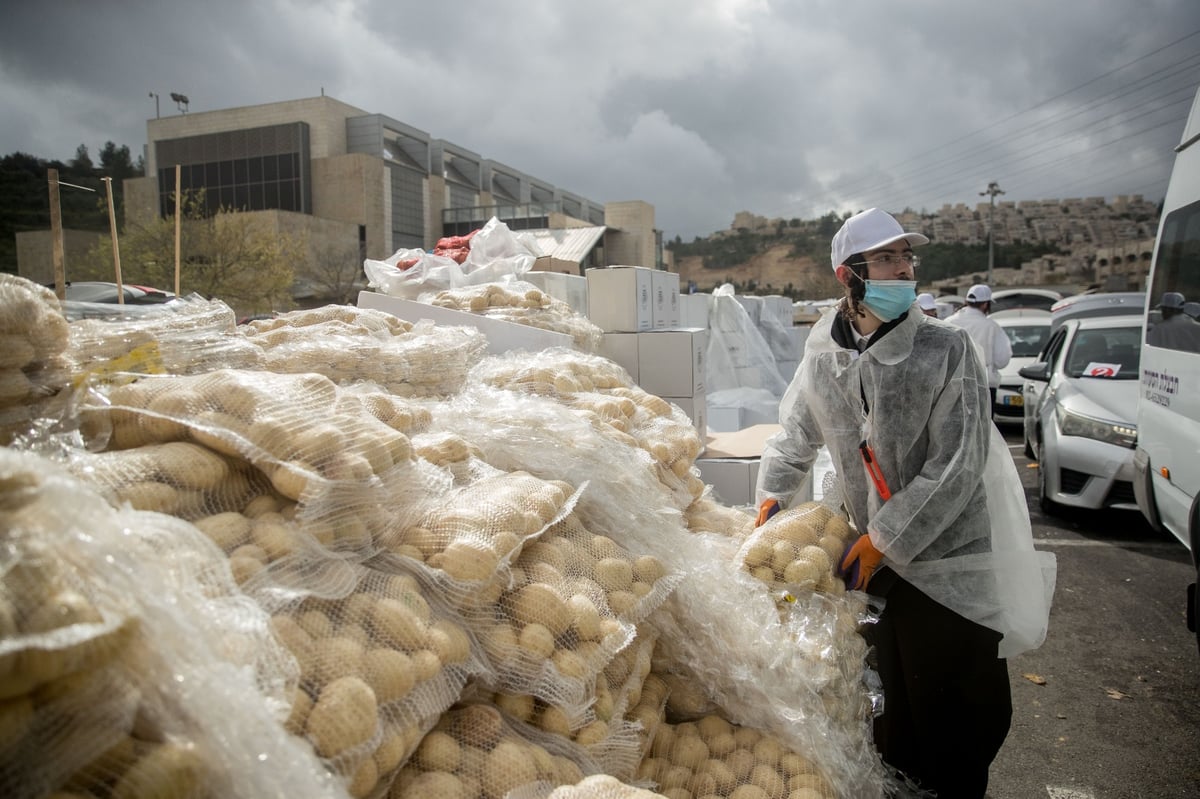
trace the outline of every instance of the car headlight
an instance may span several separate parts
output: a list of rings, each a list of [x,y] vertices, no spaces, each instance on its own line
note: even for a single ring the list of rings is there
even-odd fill
[[[1134,449],[1137,439],[1137,431],[1135,426],[1098,419],[1071,412],[1060,405],[1056,409],[1058,424],[1063,435],[1084,437]]]

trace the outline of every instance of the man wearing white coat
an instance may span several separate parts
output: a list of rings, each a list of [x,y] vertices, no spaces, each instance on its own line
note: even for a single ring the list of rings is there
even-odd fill
[[[965,330],[977,347],[987,372],[991,403],[990,408],[993,413],[1000,380],[1000,370],[1007,366],[1012,356],[1011,344],[1003,329],[990,317],[992,296],[991,288],[984,284],[975,284],[967,293],[966,304],[945,321]]]
[[[878,621],[864,628],[883,686],[884,710],[874,723],[875,743],[884,761],[926,789],[957,799],[983,799],[990,764],[1008,734],[1012,703],[1005,658],[1040,645],[1045,635],[1054,580],[1054,555],[1034,551],[1023,490],[1007,447],[987,417],[987,377],[965,332],[924,316],[916,302],[914,246],[928,243],[924,235],[905,231],[893,217],[874,208],[847,219],[832,241],[832,266],[846,294],[835,312],[827,314],[812,328],[800,366],[780,405],[780,432],[768,441],[761,460],[757,490],[760,525],[795,499],[823,444],[828,447],[851,523],[860,534],[841,561],[848,587],[886,600]]]

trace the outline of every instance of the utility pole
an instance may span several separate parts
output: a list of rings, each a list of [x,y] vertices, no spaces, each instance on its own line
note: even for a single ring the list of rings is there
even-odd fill
[[[997,194],[1002,195],[1006,193],[1000,189],[997,181],[991,181],[985,191],[978,193],[982,196],[990,196],[990,202],[988,222],[988,283],[989,287],[993,287],[994,253],[994,243],[993,222],[994,216],[995,198]]]

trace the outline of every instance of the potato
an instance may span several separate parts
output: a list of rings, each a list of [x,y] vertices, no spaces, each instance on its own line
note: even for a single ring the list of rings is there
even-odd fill
[[[572,616],[568,607],[551,586],[543,583],[531,583],[522,587],[508,597],[507,606],[514,619],[524,624],[540,623],[556,637],[563,634],[571,624]]]
[[[591,600],[586,596],[578,593],[571,596],[567,603],[568,608],[572,616],[572,627],[581,641],[601,641],[601,620],[599,611]]]
[[[413,756],[414,762],[421,768],[427,771],[435,771],[454,772],[459,766],[461,759],[461,752],[459,744],[453,737],[444,732],[434,730],[427,734],[421,742]]]
[[[380,636],[382,641],[400,649],[411,652],[423,648],[427,635],[427,630],[425,624],[411,607],[400,600],[384,598],[377,603],[374,609],[372,621],[375,629]]]
[[[496,745],[486,759],[481,780],[486,796],[490,799],[502,799],[509,791],[538,780],[538,771],[527,750],[529,748],[510,740],[503,740]]]
[[[324,757],[331,757],[345,750],[368,741],[375,733],[378,721],[376,695],[369,685],[359,677],[349,676],[334,680],[322,689],[306,723],[306,731],[318,753]]]
[[[594,572],[596,581],[607,591],[630,591],[633,581],[633,566],[628,560],[617,557],[604,557],[597,562]]]
[[[519,635],[518,643],[521,648],[536,658],[548,659],[554,654],[555,646],[554,636],[544,625],[533,623],[524,626]]]
[[[174,799],[200,794],[203,786],[202,763],[199,751],[168,743],[154,748],[130,767],[114,786],[111,795],[112,799]]]
[[[221,513],[196,520],[194,524],[220,548],[226,553],[230,553],[246,541],[250,531],[250,519],[238,512],[232,511]]]
[[[376,695],[380,705],[403,699],[410,693],[415,683],[412,660],[408,655],[393,649],[377,648],[366,651],[363,656],[362,664],[363,676]]]
[[[445,547],[441,568],[451,578],[466,582],[480,582],[488,580],[496,573],[499,563],[499,559],[494,551],[485,545],[469,541],[454,541]]]

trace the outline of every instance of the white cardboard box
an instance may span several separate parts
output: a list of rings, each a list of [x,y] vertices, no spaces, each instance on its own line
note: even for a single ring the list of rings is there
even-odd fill
[[[638,336],[647,334],[607,332],[603,334],[599,349],[599,354],[625,368],[636,385],[639,381],[638,342]]]
[[[638,334],[638,385],[648,392],[663,397],[686,397],[704,393],[708,331],[696,328],[688,329],[660,330]]]
[[[679,274],[655,269],[652,274],[652,319],[654,329],[665,329],[678,327],[680,323],[679,301],[680,295]]]
[[[541,329],[471,313],[449,309],[366,290],[359,292],[357,307],[380,310],[409,321],[428,319],[439,325],[476,327],[488,339],[488,353],[495,354],[516,350],[536,351],[554,347],[575,348],[571,335]]]
[[[636,266],[611,266],[613,267],[588,269],[586,273],[588,301],[588,318],[605,332],[639,332],[653,329],[652,304],[652,282],[654,270]]]
[[[708,436],[706,398],[704,394],[700,393],[692,397],[662,397],[667,401],[679,407],[692,421],[703,443]]]
[[[696,293],[698,294],[680,294],[680,327],[709,328],[709,294]]]
[[[707,415],[707,424],[710,431],[717,433],[737,432],[745,427],[745,409],[738,407],[709,407],[706,409]]]
[[[714,496],[723,504],[733,507],[746,506],[753,506],[759,465],[759,459],[717,458],[698,458],[695,462],[703,482],[712,486]]]

